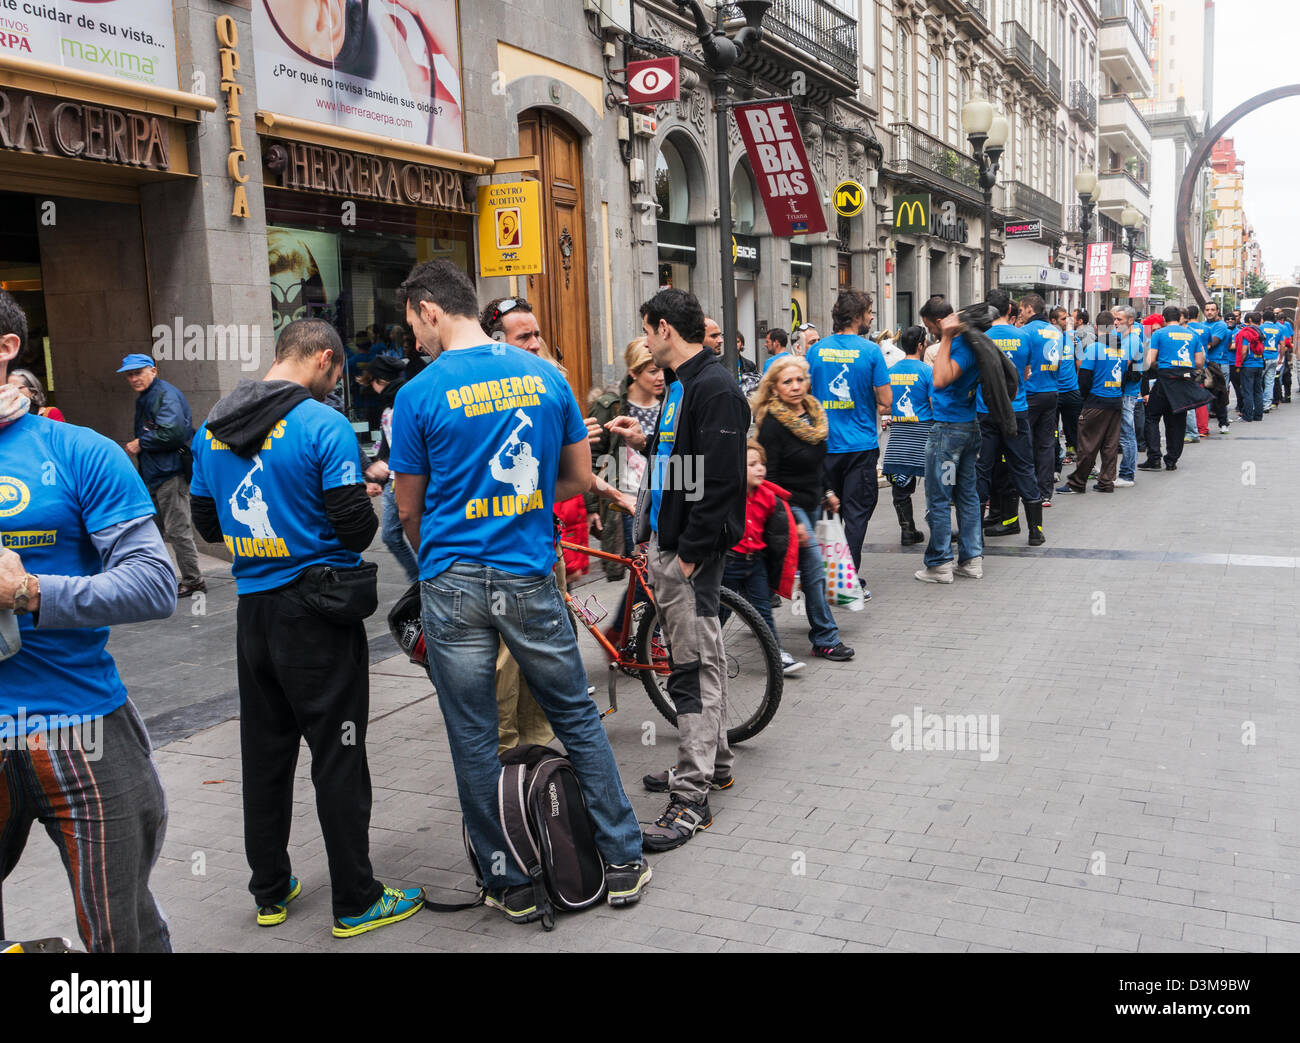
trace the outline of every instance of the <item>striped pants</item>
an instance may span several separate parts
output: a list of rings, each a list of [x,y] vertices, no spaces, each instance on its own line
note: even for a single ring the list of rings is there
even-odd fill
[[[148,878],[160,852],[166,824],[166,807],[161,781],[153,762],[145,726],[130,701],[98,721],[90,733],[98,742],[66,743],[29,735],[25,749],[0,751],[0,883],[13,871],[24,849],[32,824],[39,821],[58,848],[71,885],[80,937],[89,952],[171,952],[167,921],[148,888]],[[83,747],[51,749],[51,745]]]

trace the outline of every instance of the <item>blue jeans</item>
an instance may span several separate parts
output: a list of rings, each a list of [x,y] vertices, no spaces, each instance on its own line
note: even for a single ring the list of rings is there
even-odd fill
[[[722,585],[743,596],[762,616],[780,647],[780,641],[771,607],[771,593],[765,562],[760,554],[746,559],[734,557],[728,552],[722,577]],[[720,622],[726,623],[726,614],[724,609],[719,615]]]
[[[934,567],[952,561],[951,538],[951,508],[955,504],[960,528],[959,561],[964,562],[982,555],[982,531],[977,483],[976,462],[981,439],[977,422],[962,423],[935,422],[927,440],[925,487],[927,503],[927,517],[930,533],[924,556],[925,566]]]
[[[616,764],[596,706],[587,693],[587,680],[576,638],[553,575],[523,576],[482,565],[460,562],[421,584],[423,625],[428,649],[428,667],[445,721],[466,828],[489,890],[496,891],[528,882],[528,877],[511,857],[497,814],[497,784],[501,766],[498,757],[498,714],[494,682],[499,637],[506,644],[577,771],[602,856],[608,863],[625,864],[642,861],[641,830],[623,789]]]
[[[385,485],[382,496],[381,540],[394,556],[406,574],[408,582],[414,583],[419,577],[418,561],[406,539],[395,501],[395,483],[391,478]]]
[[[1196,409],[1191,409],[1186,412],[1186,417],[1185,432],[1187,437],[1199,437],[1199,432],[1196,417]]]
[[[815,525],[801,508],[790,505],[796,525],[804,525],[810,536],[808,546],[799,546],[798,571],[809,624],[809,638],[812,646],[822,648],[832,648],[840,643],[840,636],[828,602],[824,564],[815,532]]]
[[[1119,479],[1134,480],[1138,449],[1137,444],[1135,422],[1135,410],[1139,401],[1137,397],[1124,396],[1122,400],[1122,417],[1120,439],[1121,458],[1118,473]]]
[[[1264,381],[1265,369],[1254,367],[1241,367],[1240,386],[1244,402],[1243,413],[1243,419],[1247,421],[1258,421],[1262,420]]]
[[[1273,402],[1274,388],[1278,364],[1278,359],[1266,359],[1263,374],[1263,387],[1262,408],[1271,408]]]

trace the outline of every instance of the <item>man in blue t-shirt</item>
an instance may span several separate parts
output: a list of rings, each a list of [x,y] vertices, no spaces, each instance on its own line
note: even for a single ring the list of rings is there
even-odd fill
[[[359,559],[379,526],[368,497],[356,438],[347,420],[323,401],[343,373],[346,352],[333,326],[321,319],[299,319],[285,326],[278,337],[274,363],[262,381],[246,381],[217,403],[195,436],[191,509],[196,530],[209,542],[225,542],[238,592],[236,654],[238,664],[245,845],[259,926],[273,926],[286,920],[288,903],[301,892],[288,853],[295,762],[304,737],[310,749],[317,810],[330,868],[335,937],[350,937],[405,919],[423,907],[423,889],[388,889],[373,877],[368,848],[371,790],[365,743],[369,707],[368,646],[363,619],[375,610],[376,580]]]
[[[1229,432],[1229,414],[1228,409],[1232,375],[1232,356],[1231,335],[1220,315],[1218,303],[1210,300],[1205,307],[1205,342],[1203,346],[1206,353],[1207,363],[1212,366],[1220,379],[1215,386],[1213,408],[1221,435]]]
[[[768,331],[765,337],[765,345],[769,356],[764,363],[763,369],[764,374],[776,360],[789,354],[788,345],[788,335],[784,329],[776,328]]]
[[[1138,453],[1138,425],[1136,421],[1138,407],[1141,403],[1141,390],[1145,351],[1142,342],[1141,326],[1137,324],[1137,311],[1130,306],[1118,306],[1113,309],[1111,332],[1106,339],[1106,347],[1119,351],[1125,363],[1121,404],[1121,425],[1119,439],[1120,456],[1117,475],[1114,484],[1118,489],[1135,486],[1135,475]]]
[[[872,300],[868,294],[851,290],[840,291],[831,314],[835,334],[818,340],[807,352],[812,394],[826,411],[828,422],[827,453],[825,467],[830,486],[839,499],[847,544],[862,587],[866,584],[860,573],[862,544],[878,499],[878,414],[889,412],[892,398],[888,368],[879,347],[866,338],[872,320]]]
[[[509,848],[497,814],[498,716],[494,679],[499,641],[505,641],[576,769],[607,870],[610,905],[636,902],[651,873],[642,858],[641,832],[620,781],[610,745],[588,691],[582,658],[552,571],[555,563],[554,503],[586,492],[591,484],[591,455],[584,420],[570,389],[552,364],[511,345],[493,341],[481,328],[473,285],[463,271],[446,260],[418,263],[398,291],[420,348],[437,360],[404,386],[396,398],[389,468],[395,475],[397,504],[409,540],[418,553],[428,666],[445,722],[469,841],[485,874],[486,902],[515,922],[529,922],[548,915],[546,894],[536,891],[522,863],[496,857]]]
[[[1029,374],[1026,383],[1030,436],[1041,499],[1045,505],[1050,504],[1054,476],[1058,394],[1058,371],[1063,352],[1064,333],[1047,321],[1045,300],[1035,292],[1021,298],[1019,305],[1022,332],[1025,336],[1029,352]]]
[[[149,877],[162,845],[167,812],[161,781],[151,758],[149,737],[106,648],[110,626],[166,618],[176,606],[176,582],[145,485],[121,448],[88,429],[26,413],[30,402],[6,380],[9,366],[27,345],[26,315],[11,295],[0,289],[0,880],[17,865],[33,824],[40,820],[57,846],[69,880],[81,939],[90,952],[168,952],[171,948],[167,924],[149,889]],[[50,903],[49,881],[41,881],[41,900]]]
[[[925,484],[930,535],[923,558],[926,567],[913,575],[922,582],[950,584],[956,574],[975,579],[982,578],[982,540],[976,466],[980,440],[975,408],[980,369],[973,350],[959,331],[961,324],[946,301],[938,296],[930,298],[919,312],[923,323],[933,336],[940,338],[937,353],[932,360],[933,378],[932,410],[935,422],[927,439]],[[959,559],[954,569],[951,532],[951,513],[955,503],[959,529]]]
[[[1019,501],[1024,499],[1027,514],[1040,515],[1042,497],[1038,487],[1030,441],[1025,383],[1029,367],[1029,348],[1023,331],[1012,324],[1013,302],[1006,291],[994,288],[988,295],[987,303],[998,316],[998,322],[989,328],[986,335],[1012,363],[1020,382],[1012,406],[1017,426],[1016,435],[1008,440],[997,422],[991,420],[980,389],[976,392],[976,408],[981,438],[977,474],[979,500],[990,504],[983,526],[983,536],[1017,535],[1021,530],[1019,520]],[[1029,543],[1036,546],[1044,542],[1040,522],[1030,526]]]
[[[1273,309],[1266,309],[1261,311],[1262,319],[1259,330],[1264,342],[1265,369],[1264,373],[1263,412],[1269,414],[1274,404],[1277,373],[1284,348],[1285,334],[1282,325],[1276,321]]]
[[[1079,383],[1085,397],[1080,414],[1077,465],[1064,484],[1055,491],[1061,495],[1086,493],[1088,480],[1099,451],[1101,459],[1098,479],[1093,488],[1096,492],[1113,493],[1115,485],[1123,411],[1122,403],[1125,374],[1130,365],[1123,346],[1097,341],[1085,353],[1079,364]]]
[[[1062,471],[1066,456],[1073,457],[1077,446],[1077,427],[1082,398],[1079,388],[1076,342],[1078,338],[1070,328],[1070,314],[1064,307],[1056,306],[1050,310],[1050,323],[1062,332],[1061,349],[1061,359],[1057,369],[1058,415],[1066,448],[1062,451],[1060,438],[1054,441],[1054,455],[1056,471]]]
[[[1166,441],[1164,469],[1174,471],[1183,449],[1186,426],[1182,413],[1210,400],[1209,394],[1192,379],[1194,371],[1204,365],[1204,355],[1196,331],[1179,324],[1181,308],[1170,304],[1163,311],[1164,326],[1153,332],[1148,343],[1145,361],[1147,370],[1156,369],[1156,381],[1147,399],[1145,429],[1148,458],[1137,469],[1156,471],[1161,469],[1160,448],[1160,423],[1164,421]]]

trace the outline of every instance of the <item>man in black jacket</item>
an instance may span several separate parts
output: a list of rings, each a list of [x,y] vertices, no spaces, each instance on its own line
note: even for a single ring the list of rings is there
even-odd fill
[[[369,705],[368,650],[363,607],[324,608],[313,595],[323,572],[336,580],[330,586],[367,578],[354,572],[379,525],[365,489],[359,448],[348,420],[323,403],[344,368],[344,348],[334,328],[321,319],[290,322],[278,337],[275,362],[261,382],[244,382],[217,404],[195,438],[191,506],[195,527],[206,540],[225,543],[231,551],[238,595],[237,638],[245,842],[259,926],[283,923],[288,902],[301,893],[288,856],[295,764],[304,736],[312,754],[312,778],[331,878],[335,937],[349,937],[407,918],[423,907],[423,889],[389,889],[374,878],[367,848],[372,793],[365,744]]]
[[[649,537],[649,568],[662,630],[669,646],[671,670],[667,687],[678,711],[679,747],[676,767],[666,782],[671,796],[666,810],[642,835],[646,851],[664,851],[680,846],[712,821],[707,792],[730,785],[733,756],[726,739],[726,665],[719,619],[719,594],[726,553],[744,534],[746,481],[746,437],[751,412],[732,375],[704,345],[705,320],[697,298],[679,289],[662,290],[640,308],[648,346],[656,366],[672,373],[654,439],[648,447],[636,419],[622,416],[610,422],[609,429],[650,454],[649,484],[643,487],[637,514],[638,542]]]

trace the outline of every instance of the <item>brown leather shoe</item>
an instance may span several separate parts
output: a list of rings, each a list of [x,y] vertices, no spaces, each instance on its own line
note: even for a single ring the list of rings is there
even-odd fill
[[[207,589],[205,581],[201,580],[193,585],[189,585],[182,583],[178,585],[177,592],[178,599],[189,597],[195,593],[207,593]]]

